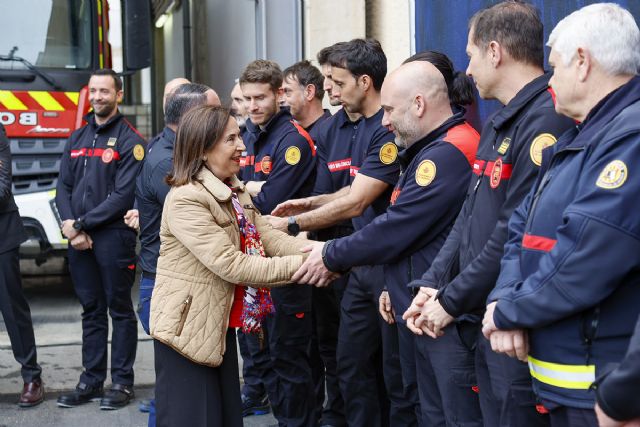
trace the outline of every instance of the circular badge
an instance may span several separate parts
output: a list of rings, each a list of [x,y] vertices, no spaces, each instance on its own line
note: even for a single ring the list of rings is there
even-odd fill
[[[134,146],[133,151],[134,158],[139,161],[143,160],[145,155],[145,151],[143,146],[140,144],[138,144]]]
[[[298,147],[294,146],[291,146],[286,150],[285,155],[285,161],[290,165],[294,165],[298,164],[301,158],[301,153]]]
[[[436,165],[430,160],[423,160],[418,166],[416,170],[415,177],[416,183],[420,186],[428,186],[434,179],[436,175]]]
[[[271,157],[269,156],[264,156],[261,161],[261,171],[266,174],[270,173],[272,169],[272,164]]]
[[[501,158],[498,158],[495,162],[491,171],[490,176],[490,184],[491,188],[497,188],[499,185],[501,180],[503,167],[502,160]]]
[[[534,164],[540,167],[542,160],[542,152],[544,148],[554,145],[557,140],[552,134],[544,133],[537,136],[533,141],[530,147],[530,157]]]
[[[620,160],[614,160],[606,165],[600,174],[596,183],[597,186],[604,189],[613,189],[621,187],[627,179],[628,175],[628,170],[626,164]]]
[[[113,149],[109,148],[105,150],[104,150],[102,154],[101,159],[104,163],[109,163],[113,160],[114,154],[114,153]]]
[[[395,143],[389,142],[383,145],[380,150],[379,155],[380,161],[384,164],[389,165],[396,161],[398,152],[398,149]]]

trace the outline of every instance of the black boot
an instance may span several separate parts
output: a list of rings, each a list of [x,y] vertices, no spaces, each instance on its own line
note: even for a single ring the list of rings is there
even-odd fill
[[[112,410],[121,408],[127,405],[135,396],[132,385],[113,384],[109,390],[104,395],[100,402],[100,409],[107,410]]]
[[[60,407],[70,408],[92,401],[100,400],[103,395],[103,385],[101,384],[90,386],[84,383],[80,382],[74,391],[60,396],[57,400],[57,405]]]

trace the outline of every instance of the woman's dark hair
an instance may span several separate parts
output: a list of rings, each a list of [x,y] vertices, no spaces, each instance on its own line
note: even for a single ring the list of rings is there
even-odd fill
[[[449,97],[451,104],[462,106],[472,104],[475,100],[474,86],[470,78],[460,71],[455,71],[453,63],[445,54],[435,51],[424,51],[415,54],[404,61],[403,64],[416,61],[425,61],[430,63],[436,67],[443,76],[448,89]]]
[[[182,117],[177,130],[173,156],[173,167],[166,179],[167,184],[174,187],[181,186],[193,182],[203,165],[203,157],[210,149],[220,141],[231,117],[229,108],[217,106],[200,106],[186,112]]]

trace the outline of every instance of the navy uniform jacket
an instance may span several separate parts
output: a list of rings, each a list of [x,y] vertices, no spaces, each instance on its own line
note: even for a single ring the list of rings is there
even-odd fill
[[[171,170],[173,163],[173,151],[176,134],[172,129],[165,127],[162,132],[149,143],[148,153],[136,181],[136,202],[139,212],[140,234],[140,247],[139,263],[144,272],[155,273],[160,249],[160,239],[159,234],[164,200],[171,187],[164,180]]]
[[[123,215],[134,206],[135,179],[141,167],[145,152],[145,141],[119,112],[106,123],[98,126],[95,121],[94,114],[90,113],[85,118],[88,124],[73,132],[67,143],[62,157],[55,201],[62,220],[71,219],[80,219],[88,231],[96,228],[109,227],[128,228],[124,222]]]
[[[484,126],[474,166],[474,172],[478,178],[472,179],[467,194],[467,198],[448,238],[440,252],[422,279],[414,282],[411,286],[424,286],[440,289],[438,297],[443,308],[454,317],[459,317],[467,313],[480,313],[484,311],[487,296],[493,288],[499,273],[500,262],[507,237],[507,222],[513,211],[525,196],[535,181],[541,158],[541,151],[544,146],[555,143],[557,137],[573,125],[572,121],[555,113],[552,93],[548,88],[548,73],[534,80],[521,89],[511,101],[494,115]],[[466,320],[477,321],[481,320],[475,315]]]
[[[332,117],[331,113],[325,109],[322,116],[321,116],[314,122],[304,129],[309,135],[314,142],[316,142],[316,150],[317,148],[317,140],[319,136],[319,133],[321,133],[323,128],[323,124],[330,118]]]
[[[243,137],[247,149],[246,155],[241,161],[241,177],[243,181],[266,181],[260,193],[253,199],[253,203],[262,214],[268,214],[280,203],[290,199],[309,196],[313,187],[315,176],[315,145],[304,129],[294,122],[288,110],[282,109],[272,117],[263,130],[256,126],[248,119],[246,123],[246,132]]]
[[[10,147],[9,142],[6,136],[4,126],[0,123],[0,237],[0,254],[16,248],[27,238],[12,192],[12,168]]]
[[[359,216],[351,220],[355,230],[361,229],[379,215],[385,212],[388,206],[392,190],[399,178],[399,164],[397,160],[397,147],[394,142],[394,135],[381,125],[383,111],[381,108],[377,113],[368,118],[364,118],[358,123],[351,150],[351,160],[349,170],[350,186],[358,172],[391,185],[389,189],[384,192]]]
[[[638,384],[640,384],[640,318],[637,323],[626,355],[623,361],[599,383],[596,389],[597,400],[599,405],[607,415],[614,419],[622,421],[635,419],[640,417],[640,393],[638,393]]]
[[[594,406],[594,393],[589,387],[607,364],[619,362],[627,349],[640,308],[640,216],[636,212],[640,190],[640,131],[640,77],[636,77],[609,95],[593,108],[584,122],[563,135],[554,149],[545,151],[542,169],[535,186],[515,212],[509,223],[509,238],[496,288],[490,296],[490,300],[498,300],[494,315],[495,325],[501,329],[529,329],[530,355],[529,363],[535,389],[543,402],[588,409]]]
[[[464,119],[462,112],[452,117],[435,130],[398,154],[402,171],[398,183],[393,192],[390,205],[385,213],[351,236],[330,241],[325,251],[325,261],[329,270],[344,271],[354,266],[372,264],[385,264],[385,279],[396,315],[396,320],[404,323],[402,315],[410,305],[412,294],[406,284],[425,273],[444,242],[463,203],[472,173],[472,168],[480,136]]]
[[[317,159],[316,180],[312,195],[328,194],[336,192],[345,187],[350,185],[351,181],[350,171],[351,161],[351,151],[360,119],[355,122],[351,122],[344,109],[340,109],[337,113],[313,128],[317,150]],[[315,233],[318,239],[322,241],[351,234],[353,227],[351,220],[347,220],[340,224],[326,229],[319,230]]]

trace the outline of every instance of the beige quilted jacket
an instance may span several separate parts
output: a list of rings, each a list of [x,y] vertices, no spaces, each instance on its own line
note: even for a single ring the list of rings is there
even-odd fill
[[[240,251],[239,230],[231,201],[231,189],[204,167],[198,176],[199,182],[172,188],[166,197],[160,231],[161,245],[154,290],[152,295],[150,321],[151,335],[195,362],[213,367],[221,365],[225,349],[225,337],[236,284],[271,286],[287,284],[294,273],[302,264],[303,258],[299,249],[308,243],[273,229],[257,212],[243,185],[235,176],[232,181],[246,215],[256,226],[261,235],[267,257],[248,256]]]

